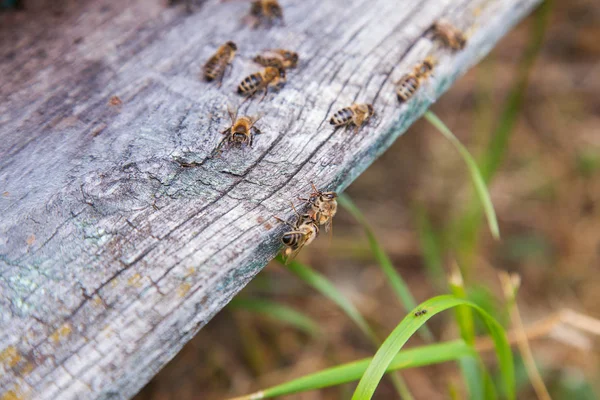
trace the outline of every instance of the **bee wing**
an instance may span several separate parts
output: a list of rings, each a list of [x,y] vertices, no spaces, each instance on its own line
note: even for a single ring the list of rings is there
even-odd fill
[[[227,110],[232,123],[234,125],[237,119],[238,108],[233,109],[231,105],[229,104],[227,104]]]
[[[253,123],[253,125],[257,122],[262,118],[263,118],[265,114],[264,112],[260,112],[260,113],[256,115],[253,119],[252,125]]]
[[[328,234],[328,242],[329,246],[331,246],[333,234],[333,218],[329,218],[326,224],[325,225],[325,230]]]
[[[285,258],[285,265],[288,265],[298,254],[302,249],[304,247],[304,243],[302,243]]]
[[[281,56],[280,54],[275,51],[271,49],[266,49],[261,52],[261,55],[266,58],[280,58]]]

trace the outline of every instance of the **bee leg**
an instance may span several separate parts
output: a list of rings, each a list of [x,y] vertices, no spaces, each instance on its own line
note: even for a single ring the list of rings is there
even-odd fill
[[[266,97],[268,93],[268,87],[265,87],[263,96],[261,98],[259,101],[260,102],[262,102]]]
[[[285,224],[289,226],[293,229],[295,230],[297,228],[288,222],[276,216],[273,216],[274,218],[280,222]]]
[[[252,95],[249,95],[245,96],[244,100],[240,103],[240,108],[251,96],[252,98]]]
[[[222,74],[220,80],[218,87],[220,88],[222,84],[224,77],[227,72],[228,67],[229,69],[229,73],[230,75],[233,69],[233,65],[230,63],[228,63],[225,68],[225,69]]]
[[[222,149],[226,142],[228,138],[226,135],[219,143],[211,155],[216,155],[220,158],[222,153]]]
[[[254,134],[262,134],[262,132],[260,131],[261,130],[255,127],[253,127]]]
[[[358,125],[355,125],[354,134],[354,135],[358,134],[359,128],[362,126]]]

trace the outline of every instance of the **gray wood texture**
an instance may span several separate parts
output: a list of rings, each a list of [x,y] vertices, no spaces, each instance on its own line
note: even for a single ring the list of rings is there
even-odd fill
[[[168,8],[158,1],[100,1],[40,2],[40,10],[0,16],[0,396],[37,399],[130,398],[278,252],[284,227],[271,216],[292,217],[289,201],[308,192],[312,180],[318,187],[342,191],[463,73],[485,55],[512,26],[531,11],[539,0],[330,0],[283,1],[286,26],[252,30],[240,23],[249,3],[208,1],[186,13],[184,5]],[[285,47],[300,53],[300,67],[289,72],[287,87],[261,101],[247,101],[240,111],[246,115],[264,113],[253,148],[227,150],[220,158],[209,157],[229,122],[225,105],[241,102],[234,89],[245,76],[259,69],[250,59],[263,48]],[[430,53],[440,61],[434,74],[407,105],[398,105],[392,84]],[[220,89],[199,79],[202,63],[227,39],[236,41],[240,52]],[[373,102],[378,116],[358,133],[332,129],[328,121],[333,112],[354,102]],[[441,16],[469,34],[467,48],[453,54],[425,36],[426,29]],[[113,94],[124,102],[116,107],[107,102]]]

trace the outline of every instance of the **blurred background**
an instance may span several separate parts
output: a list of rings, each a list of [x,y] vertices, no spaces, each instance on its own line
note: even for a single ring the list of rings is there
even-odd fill
[[[577,0],[548,3],[507,35],[484,61],[459,80],[432,108],[477,159],[488,182],[500,225],[502,240],[493,240],[473,191],[466,166],[454,147],[424,119],[415,124],[346,191],[366,217],[378,240],[418,302],[448,291],[448,274],[459,265],[468,297],[490,312],[512,331],[497,273],[498,269],[519,273],[522,281],[517,300],[524,327],[540,327],[540,321],[557,321],[565,307],[590,317],[600,318],[600,42],[600,2],[589,0]],[[324,368],[373,355],[374,347],[342,310],[280,264],[273,261],[240,294],[237,299],[260,299],[291,307],[309,317],[320,328],[321,335],[311,335],[274,317],[231,306],[222,311],[141,391],[136,400],[189,399],[221,399],[250,393]],[[331,244],[323,235],[297,258],[325,276],[359,309],[380,338],[384,338],[406,314],[374,258],[362,226],[342,208],[336,216]],[[598,338],[563,326],[530,339],[530,346],[544,381],[553,399],[594,399],[600,395]],[[465,392],[457,363],[448,363],[401,372],[415,399],[448,399],[453,391],[462,399]],[[452,312],[436,315],[428,325],[438,341],[460,337]],[[350,384],[286,397],[306,400],[350,398],[354,385]],[[536,398],[516,347],[518,398]],[[384,378],[375,395],[379,399],[397,398],[391,382]],[[493,352],[484,358],[495,373]],[[413,336],[407,346],[423,344],[421,338]],[[483,335],[484,329],[476,325],[478,334]]]

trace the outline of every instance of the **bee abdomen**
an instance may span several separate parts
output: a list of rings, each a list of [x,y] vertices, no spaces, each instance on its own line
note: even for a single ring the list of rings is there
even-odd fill
[[[409,100],[415,93],[420,86],[420,82],[415,76],[411,75],[406,75],[408,76],[403,77],[399,83],[396,91],[397,97],[400,102],[404,102]]]
[[[303,234],[300,232],[287,232],[289,233],[285,233],[282,237],[282,243],[287,246],[291,247],[295,247],[299,245],[301,242],[303,238]]]
[[[204,67],[204,76],[207,81],[211,81],[219,78],[224,71],[225,66],[221,59],[213,55],[207,62]]]
[[[348,107],[346,107],[336,112],[332,117],[330,121],[331,126],[332,125],[339,126],[349,124],[352,120],[353,114],[352,110]]]
[[[250,94],[256,91],[263,79],[260,73],[255,73],[245,78],[239,85],[237,90],[238,94]]]

